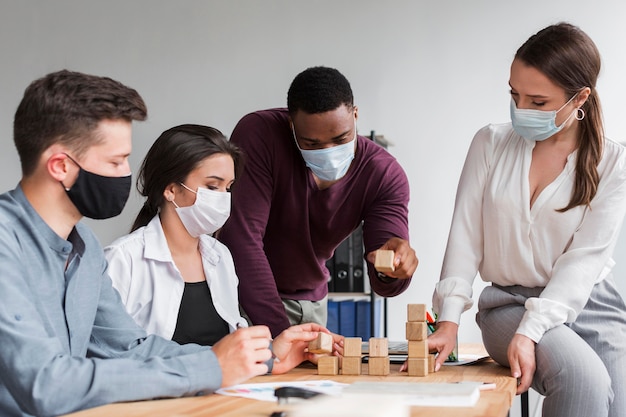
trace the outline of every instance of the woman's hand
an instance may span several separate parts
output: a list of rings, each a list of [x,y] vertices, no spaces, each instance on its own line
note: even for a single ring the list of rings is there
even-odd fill
[[[279,374],[287,372],[304,361],[309,360],[316,363],[318,355],[307,352],[309,342],[316,339],[320,332],[331,334],[333,338],[334,351],[340,348],[343,353],[343,337],[338,335],[332,334],[329,330],[322,326],[314,323],[309,323],[289,327],[273,340],[272,350],[275,357],[272,374]]]
[[[530,388],[536,368],[535,345],[534,341],[526,336],[519,334],[515,334],[509,345],[507,353],[512,376],[518,379],[517,395],[527,391]]]

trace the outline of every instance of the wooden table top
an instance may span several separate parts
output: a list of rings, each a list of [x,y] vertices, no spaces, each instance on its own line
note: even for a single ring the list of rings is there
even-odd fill
[[[310,364],[301,366],[283,375],[266,375],[255,377],[247,382],[251,383],[299,381],[322,379],[345,383],[360,381],[409,382],[450,382],[469,381],[492,382],[496,384],[496,390],[481,391],[480,401],[472,408],[444,407],[411,407],[411,417],[433,416],[442,417],[505,417],[510,409],[516,390],[516,380],[510,376],[510,369],[499,366],[489,359],[478,364],[458,366],[444,366],[438,373],[432,373],[425,377],[409,377],[405,372],[399,373],[399,365],[391,364],[391,373],[387,376],[373,376],[365,375],[355,376],[339,375],[335,376],[317,375],[317,368]],[[66,417],[107,417],[114,416],[137,417],[183,416],[194,417],[220,416],[229,417],[268,417],[274,411],[285,410],[285,406],[274,403],[213,394],[206,396],[110,404],[71,414]],[[460,345],[461,354],[481,352],[481,345]],[[363,364],[365,374],[367,364]]]

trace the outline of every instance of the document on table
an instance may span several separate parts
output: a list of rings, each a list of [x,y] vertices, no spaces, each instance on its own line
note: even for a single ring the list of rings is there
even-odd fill
[[[464,381],[456,383],[417,383],[413,382],[409,383],[399,382],[356,382],[343,389],[342,395],[359,394],[382,395],[394,395],[401,396],[406,404],[413,406],[423,406],[436,407],[440,406],[451,407],[472,407],[477,403],[480,397],[480,387],[484,384],[481,382]]]
[[[330,380],[312,380],[310,381],[276,382],[277,383],[263,383],[241,384],[220,389],[216,391],[217,394],[240,397],[264,401],[276,402],[277,398],[274,394],[275,389],[283,387],[296,387],[318,392],[329,395],[340,395],[344,387],[349,384],[340,383]]]

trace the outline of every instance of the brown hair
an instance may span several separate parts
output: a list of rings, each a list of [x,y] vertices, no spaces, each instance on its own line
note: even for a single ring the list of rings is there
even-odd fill
[[[604,133],[600,101],[596,89],[596,83],[601,67],[600,55],[593,41],[579,28],[567,23],[560,23],[545,28],[529,38],[516,52],[515,58],[539,70],[555,83],[565,90],[568,99],[587,87],[592,90],[582,108],[585,113],[584,119],[580,121],[580,134],[578,141],[575,184],[570,201],[567,206],[559,210],[563,212],[580,205],[589,206],[597,191],[599,180],[597,167],[602,157],[604,138]]]
[[[200,125],[186,124],[171,128],[163,132],[151,147],[142,163],[137,180],[137,188],[140,194],[147,198],[142,208],[136,218],[131,229],[133,231],[148,224],[157,213],[164,201],[163,192],[170,183],[182,183],[193,170],[205,159],[215,154],[223,154],[230,155],[233,159],[236,179],[242,171],[243,156],[240,150],[234,144],[230,143],[220,131],[214,128]]]
[[[140,120],[145,120],[147,116],[146,106],[137,91],[109,78],[62,70],[48,75],[32,82],[25,91],[14,117],[14,142],[20,157],[23,175],[27,176],[33,173],[43,152],[53,144],[60,143],[70,148],[79,157],[88,149],[102,139],[93,134],[99,122],[106,119]]]

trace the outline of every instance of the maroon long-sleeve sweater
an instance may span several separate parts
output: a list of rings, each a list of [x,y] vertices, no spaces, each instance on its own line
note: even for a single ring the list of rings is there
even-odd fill
[[[228,247],[232,253],[240,282],[239,291],[241,305],[254,323],[268,325],[274,337],[290,325],[280,298],[307,300],[321,300],[327,293],[328,270],[324,265],[339,244],[363,221],[363,235],[366,254],[377,249],[393,236],[408,240],[408,213],[409,187],[406,175],[396,160],[384,149],[367,138],[359,136],[354,160],[345,176],[327,189],[319,190],[310,171],[306,166],[293,138],[286,109],[270,109],[249,114],[241,119],[232,133],[231,141],[244,150],[246,159],[244,173],[237,179],[233,191],[232,214],[218,236]],[[410,283],[410,279],[383,283],[376,275],[373,265],[367,264],[371,286],[376,293],[385,296],[394,296],[404,291]]]

